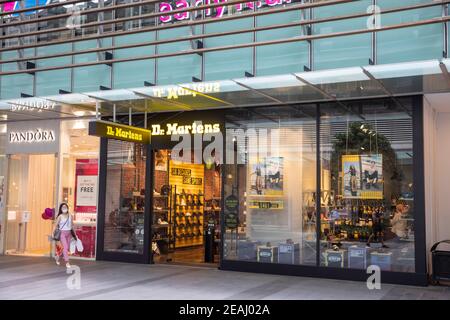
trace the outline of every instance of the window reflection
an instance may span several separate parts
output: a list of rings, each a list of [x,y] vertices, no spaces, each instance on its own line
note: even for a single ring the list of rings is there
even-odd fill
[[[322,178],[321,215],[321,265],[331,267],[364,269],[371,264],[380,266],[382,270],[393,271],[414,272],[414,225],[413,156],[411,102],[407,100],[397,105],[392,101],[376,101],[368,103],[356,103],[348,104],[348,111],[333,104],[321,106],[321,174]]]
[[[145,183],[145,163],[146,159],[145,154],[146,149],[144,145],[114,140],[108,140],[107,176],[106,183],[105,218],[104,245],[105,251],[143,254],[144,232],[144,205]]]
[[[284,107],[253,109],[241,113],[237,112],[230,113],[227,117],[227,139],[234,143],[235,164],[225,164],[225,210],[224,214],[225,236],[224,259],[286,264],[316,264],[315,199],[316,177],[315,107],[303,106],[305,107]]]

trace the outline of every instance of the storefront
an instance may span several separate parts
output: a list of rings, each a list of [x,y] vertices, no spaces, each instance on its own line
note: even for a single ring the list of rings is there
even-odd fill
[[[220,269],[360,280],[367,280],[367,266],[376,265],[382,270],[383,282],[426,284],[425,217],[423,163],[422,96],[393,99],[355,100],[342,103],[333,102],[178,112],[174,113],[135,114],[117,119],[116,123],[133,124],[126,139],[90,132],[101,136],[97,259],[147,263],[215,263]],[[135,135],[131,132],[145,127],[151,130],[151,142],[143,143],[129,138]]]
[[[81,118],[76,120],[45,120],[9,122],[6,126],[4,146],[4,157],[1,161],[0,178],[0,186],[4,185],[0,197],[1,237],[4,241],[2,253],[13,255],[40,256],[52,256],[54,252],[54,243],[48,239],[52,229],[53,218],[43,215],[46,208],[57,208],[61,202],[67,202],[74,217],[75,231],[85,244],[85,252],[75,254],[80,258],[95,259],[96,226],[97,212],[99,139],[88,135],[87,127],[89,120]],[[40,112],[35,108],[29,108],[26,112]]]

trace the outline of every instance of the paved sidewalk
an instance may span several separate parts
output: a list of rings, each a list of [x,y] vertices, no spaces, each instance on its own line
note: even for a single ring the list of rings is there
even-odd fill
[[[330,299],[443,299],[450,300],[450,287],[415,287],[383,284],[381,290],[368,291],[365,283],[348,281],[309,278],[221,271],[216,269],[169,265],[146,265],[106,262],[100,261],[92,262],[73,260],[72,264],[81,267],[81,289],[69,289],[66,283],[71,275],[66,273],[65,267],[57,267],[51,259],[47,258],[0,256],[0,299],[221,299]]]

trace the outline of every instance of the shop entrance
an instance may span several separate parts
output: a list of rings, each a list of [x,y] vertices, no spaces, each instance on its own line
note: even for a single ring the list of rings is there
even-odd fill
[[[8,168],[9,173],[8,180],[6,245],[5,248],[6,254],[49,256],[51,252],[51,242],[48,241],[48,235],[51,235],[52,224],[51,220],[45,220],[41,216],[45,208],[53,208],[55,201],[55,171],[56,159],[55,154],[44,154],[42,155],[11,155],[9,159]]]
[[[170,149],[154,150],[153,163],[154,175],[152,245],[154,263],[212,264],[218,264],[219,260],[220,223],[221,177],[220,166],[213,161],[209,163],[196,163],[184,161],[176,161],[172,159]]]

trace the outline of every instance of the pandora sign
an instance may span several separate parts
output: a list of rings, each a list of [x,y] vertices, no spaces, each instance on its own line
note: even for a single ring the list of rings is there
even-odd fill
[[[54,153],[59,152],[60,130],[60,121],[56,120],[40,120],[38,121],[24,121],[12,122],[7,124],[6,154],[31,154]]]
[[[218,7],[204,9],[205,15],[207,17],[220,18],[229,10],[229,6],[226,6],[227,0],[196,0],[193,6],[194,7],[223,3],[225,6],[216,6]],[[247,8],[255,10],[265,6],[271,7],[281,5],[284,3],[291,3],[292,0],[265,0],[261,1],[239,3],[233,5],[236,11],[239,12]],[[171,11],[185,9],[190,7],[190,4],[188,0],[179,0],[170,3],[168,2],[160,2],[159,9],[160,12],[165,12],[170,13]],[[160,21],[163,23],[174,21],[180,21],[190,19],[191,12],[179,12],[173,15],[167,14],[169,15],[160,16]]]
[[[9,143],[24,143],[55,142],[55,132],[52,130],[47,130],[37,129],[35,130],[21,131],[13,132],[9,132]]]

